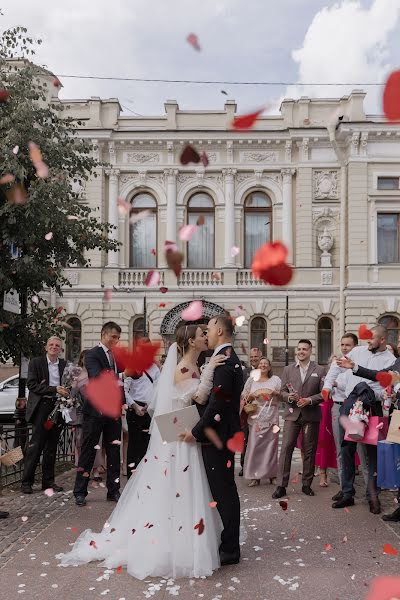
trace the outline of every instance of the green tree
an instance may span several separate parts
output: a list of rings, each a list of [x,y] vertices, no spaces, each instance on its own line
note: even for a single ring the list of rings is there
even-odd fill
[[[84,251],[96,248],[106,251],[117,247],[117,243],[108,240],[110,224],[101,223],[89,207],[82,204],[76,186],[83,186],[90,177],[96,176],[95,168],[100,165],[92,156],[92,146],[77,136],[77,126],[82,124],[63,114],[64,106],[55,99],[51,100],[51,87],[60,85],[57,79],[48,71],[35,65],[32,61],[38,42],[29,37],[25,28],[17,27],[6,31],[0,37],[0,178],[11,175],[16,179],[12,182],[0,184],[0,362],[11,358],[18,364],[21,352],[28,357],[40,353],[49,334],[64,332],[63,313],[51,308],[41,296],[44,290],[52,289],[61,295],[63,286],[69,283],[63,275],[63,268],[71,265],[90,266]],[[21,316],[2,309],[3,293],[15,289],[20,295],[22,307]],[[44,163],[37,164],[41,153]]]

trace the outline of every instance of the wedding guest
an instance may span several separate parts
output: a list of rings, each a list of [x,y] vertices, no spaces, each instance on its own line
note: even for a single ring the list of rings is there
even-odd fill
[[[102,415],[90,404],[89,400],[85,399],[83,410],[83,443],[76,476],[74,490],[75,502],[77,506],[85,506],[89,479],[89,475],[93,467],[96,454],[96,449],[102,432],[106,451],[107,461],[107,500],[117,502],[120,496],[119,490],[120,486],[120,451],[119,444],[121,437],[121,419],[115,419]],[[101,343],[85,353],[85,364],[89,379],[98,377],[104,370],[110,370],[117,373],[117,369],[111,349],[118,343],[121,333],[121,329],[117,323],[111,321],[104,324],[101,330]],[[121,392],[121,411],[123,397]]]
[[[298,435],[302,431],[304,455],[302,479],[302,492],[310,497],[315,495],[311,487],[314,475],[316,450],[318,441],[319,424],[321,419],[321,410],[319,406],[323,399],[321,393],[324,374],[324,368],[311,360],[312,344],[309,339],[301,339],[298,343],[296,352],[297,358],[296,363],[285,367],[282,376],[281,396],[286,403],[284,418],[285,419],[277,480],[278,485],[272,497],[276,499],[286,496],[286,488],[289,481],[292,457]]]
[[[324,389],[331,389],[332,381],[336,380],[343,367],[347,368],[348,364],[353,365],[346,375],[345,401],[340,410],[340,415],[348,415],[351,406],[361,393],[359,386],[364,386],[375,400],[371,405],[371,413],[375,416],[383,416],[381,400],[384,391],[378,382],[367,381],[358,375],[358,366],[380,370],[393,364],[393,354],[387,350],[387,329],[379,324],[372,328],[372,336],[367,345],[355,347],[342,358],[338,360],[336,365],[332,364],[324,383]],[[342,472],[341,477],[341,488],[342,495],[338,494],[338,499],[332,504],[332,508],[338,509],[354,505],[355,453],[358,446],[355,442],[344,440],[341,447]],[[377,447],[372,445],[364,444],[368,457],[369,478],[366,488],[366,495],[371,514],[380,514],[381,508],[379,497],[379,490],[377,486]],[[366,387],[367,382],[371,390]]]
[[[151,419],[147,411],[147,407],[152,397],[154,383],[156,382],[160,375],[160,368],[154,363],[150,368],[144,371],[125,378],[124,384],[125,398],[128,407],[126,415],[128,430],[127,467],[127,474],[128,480],[132,473],[132,470],[136,468],[147,452],[147,448],[150,440],[149,430]]]
[[[32,494],[36,468],[39,463],[40,457],[43,451],[42,466],[42,490],[50,488],[59,493],[63,488],[55,483],[55,465],[58,441],[63,425],[63,421],[60,413],[56,422],[51,426],[47,426],[47,420],[54,407],[57,394],[64,397],[68,397],[69,391],[60,385],[66,362],[63,358],[59,358],[62,348],[62,340],[56,336],[51,336],[46,343],[46,354],[40,357],[32,358],[29,363],[27,382],[29,393],[26,411],[26,421],[33,423],[32,435],[26,448],[25,454],[21,488],[22,492],[26,494]]]
[[[328,468],[337,469],[336,450],[335,441],[333,433],[332,422],[332,409],[333,403],[332,398],[329,397],[328,399],[320,404],[321,412],[321,418],[319,430],[317,451],[316,453],[315,464],[319,469],[319,483],[320,487],[328,487]],[[332,355],[328,362],[328,369],[333,360],[336,360],[336,356]]]
[[[243,380],[246,384],[246,382],[249,378],[252,371],[258,368],[259,363],[262,357],[262,352],[258,347],[253,347],[250,351],[249,359],[250,361],[250,366],[243,369]],[[243,429],[244,434],[245,438],[243,451],[240,460],[241,468],[238,475],[243,477],[244,469],[244,464],[248,438],[249,433],[247,421],[242,419]]]
[[[278,468],[278,431],[274,431],[274,427],[278,426],[279,420],[279,408],[281,381],[279,377],[273,375],[270,361],[262,357],[257,367],[260,371],[260,377],[256,380],[251,377],[246,382],[242,395],[244,405],[254,405],[257,409],[247,415],[248,430],[249,430],[246,453],[244,463],[244,477],[251,480],[247,487],[259,486],[262,479],[269,479],[270,483],[274,483]]]

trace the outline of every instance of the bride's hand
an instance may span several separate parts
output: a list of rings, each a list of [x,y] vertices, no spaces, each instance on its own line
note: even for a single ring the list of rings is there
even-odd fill
[[[214,369],[219,366],[225,364],[226,361],[228,357],[226,355],[222,354],[217,354],[219,355],[212,356],[210,359],[209,363]]]

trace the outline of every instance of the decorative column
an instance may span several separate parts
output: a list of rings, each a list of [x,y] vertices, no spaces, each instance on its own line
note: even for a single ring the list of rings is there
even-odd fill
[[[119,217],[117,201],[118,197],[119,181],[119,177],[120,171],[117,169],[110,169],[105,171],[109,178],[109,199],[108,222],[116,228],[112,229],[109,234],[109,239],[112,240],[118,241],[119,237],[118,232]],[[116,251],[108,250],[108,267],[118,267],[118,250]]]
[[[177,191],[177,186],[176,177],[178,173],[178,170],[172,169],[168,169],[164,171],[167,179],[167,212],[166,235],[166,241],[176,241],[177,235],[177,217],[176,213]]]
[[[286,168],[281,170],[283,186],[282,201],[282,240],[288,249],[288,263],[293,263],[293,217],[292,194],[292,178],[296,169]]]
[[[223,169],[224,183],[225,207],[225,234],[224,257],[224,267],[235,267],[235,258],[231,255],[232,248],[235,244],[235,222],[234,199],[234,177],[236,173],[236,169]]]

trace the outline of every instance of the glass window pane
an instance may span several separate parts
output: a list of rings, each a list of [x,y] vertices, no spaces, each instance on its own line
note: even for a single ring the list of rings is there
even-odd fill
[[[383,325],[387,328],[388,332],[388,342],[397,345],[399,334],[399,321],[397,317],[393,315],[387,315],[379,319],[379,323]]]
[[[130,226],[130,266],[141,269],[154,268],[156,267],[156,257],[151,251],[156,248],[157,244],[156,238],[157,224],[157,218],[155,213],[149,215],[145,218],[137,222]]]
[[[318,364],[327,364],[330,357],[332,353],[332,332],[329,330],[320,330],[318,337]]]
[[[379,213],[377,220],[378,263],[394,263],[399,262],[399,254],[398,247],[399,249],[398,236],[398,214],[393,214]]]
[[[201,214],[204,218],[204,223],[200,229],[195,233],[188,243],[187,247],[188,257],[188,268],[197,269],[210,269],[214,268],[214,214],[204,213],[192,213],[188,213],[188,224],[195,224]]]
[[[378,177],[377,180],[377,186],[378,190],[399,190],[399,177]]]
[[[214,204],[212,199],[208,194],[202,193],[198,193],[191,197],[189,201],[188,206],[190,208],[214,208]]]
[[[144,193],[138,195],[133,198],[132,203],[132,207],[136,209],[152,208],[156,208],[156,202],[154,198],[149,194]]]
[[[246,200],[245,206],[251,208],[268,207],[272,206],[272,204],[270,198],[265,194],[261,192],[253,192]]]
[[[67,323],[73,328],[67,330],[66,339],[66,360],[76,363],[78,362],[79,357],[81,350],[81,323],[79,319],[75,317],[71,317],[73,318],[67,319]]]
[[[133,325],[133,340],[134,342],[143,337],[144,335],[144,318],[142,317],[138,317],[134,320]]]
[[[266,345],[263,343],[265,338],[267,337],[267,327],[265,319],[261,317],[257,317],[252,319],[251,324],[250,347],[253,348],[259,348],[264,356],[266,353]]]
[[[251,213],[247,212],[245,215],[245,268],[250,268],[254,254],[259,247],[265,243],[271,240],[271,212],[259,212]]]

